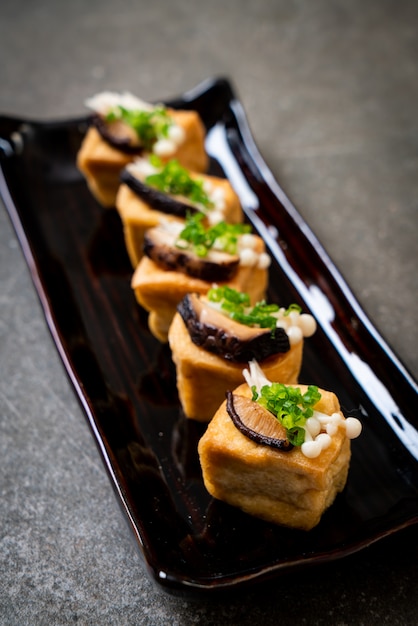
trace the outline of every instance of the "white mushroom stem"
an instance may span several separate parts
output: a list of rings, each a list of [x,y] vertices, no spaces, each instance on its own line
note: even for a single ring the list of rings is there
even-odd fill
[[[349,439],[353,439],[358,437],[361,433],[362,429],[362,424],[357,418],[349,417],[345,420],[346,434]]]
[[[134,110],[149,111],[153,110],[154,106],[138,98],[129,92],[116,93],[116,92],[104,91],[93,96],[85,101],[86,106],[90,109],[104,115],[116,107],[121,106],[129,110]]]
[[[266,385],[271,385],[271,381],[267,379],[257,361],[253,360],[249,362],[249,369],[243,369],[243,375],[245,380],[250,388],[255,386],[256,390],[258,394],[261,392],[261,388]]]

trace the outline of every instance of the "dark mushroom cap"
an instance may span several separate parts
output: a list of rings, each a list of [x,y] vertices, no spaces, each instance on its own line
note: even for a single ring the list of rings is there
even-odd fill
[[[91,117],[91,123],[97,130],[104,141],[114,148],[128,154],[137,155],[143,153],[144,147],[139,143],[137,135],[133,129],[121,121],[117,121],[109,123],[100,115],[96,114]]]
[[[134,175],[125,167],[121,174],[121,181],[125,184],[141,199],[154,209],[164,213],[173,215],[182,218],[186,218],[187,214],[199,212],[195,206],[182,201],[159,190],[147,184]]]
[[[178,311],[184,321],[192,342],[196,345],[229,361],[237,363],[246,363],[253,359],[261,361],[275,354],[288,352],[290,348],[289,338],[283,328],[268,329],[250,327],[233,320],[210,305],[208,301],[196,294],[187,294],[178,305]]]
[[[269,446],[284,451],[290,451],[295,446],[287,439],[286,430],[274,416],[266,409],[259,404],[246,397],[226,391],[226,409],[234,424],[241,433],[253,441],[259,444]]]
[[[239,264],[239,256],[210,249],[206,257],[199,257],[191,251],[178,248],[175,244],[178,235],[163,225],[159,225],[145,232],[143,253],[165,270],[177,271],[208,282],[224,282],[230,280],[237,271]]]

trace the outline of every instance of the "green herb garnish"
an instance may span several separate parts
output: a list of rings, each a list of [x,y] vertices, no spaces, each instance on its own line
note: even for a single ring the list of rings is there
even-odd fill
[[[134,129],[141,143],[146,150],[151,150],[153,145],[158,139],[168,137],[168,132],[173,123],[165,107],[159,106],[149,111],[128,109],[119,105],[113,108],[105,117],[106,122],[122,121]]]
[[[264,300],[250,307],[250,298],[248,294],[240,292],[228,286],[223,286],[210,289],[208,292],[208,300],[220,304],[220,308],[232,319],[244,325],[263,328],[269,328],[273,331],[276,327],[280,308],[277,304],[269,304]],[[282,314],[286,316],[293,310],[302,311],[298,304],[291,304]]]
[[[230,287],[226,285],[224,286],[211,288],[208,292],[208,299],[213,302],[222,303],[222,308],[229,310],[229,307],[235,305],[238,307],[242,306],[246,306],[250,304],[250,298],[248,294],[244,292],[241,292]]]
[[[237,253],[237,247],[239,236],[250,231],[251,227],[246,224],[228,224],[222,221],[212,226],[206,227],[202,222],[205,216],[202,212],[187,216],[185,226],[179,235],[176,244],[178,248],[191,248],[196,255],[200,257],[205,257],[212,248],[216,245],[216,249],[226,252],[232,255]]]
[[[184,196],[194,203],[209,209],[215,205],[209,198],[203,187],[203,179],[193,179],[185,168],[181,166],[177,159],[169,160],[165,165],[160,161],[155,163],[156,167],[161,167],[160,171],[150,175],[145,178],[145,182],[149,185],[156,188],[161,191],[168,194]]]
[[[285,316],[287,316],[293,311],[295,311],[301,314],[302,308],[297,304],[294,303],[290,305],[284,313]]]
[[[301,446],[305,439],[305,433],[304,426],[307,419],[313,415],[313,406],[322,398],[317,386],[310,385],[307,391],[302,395],[299,388],[290,387],[280,383],[273,382],[271,385],[265,385],[261,388],[260,395],[257,391],[255,386],[252,387],[253,399],[272,413],[284,427],[286,430],[288,440],[295,446]]]

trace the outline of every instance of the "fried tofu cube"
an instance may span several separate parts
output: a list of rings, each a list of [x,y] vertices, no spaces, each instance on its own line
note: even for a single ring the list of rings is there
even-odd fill
[[[155,209],[142,199],[125,184],[121,184],[116,197],[116,206],[122,221],[126,248],[133,267],[137,267],[143,255],[144,234],[148,229],[158,225],[164,221],[184,221],[183,219]],[[229,223],[241,223],[243,219],[243,214],[240,202],[238,197],[228,180],[213,176],[191,173],[191,175],[199,178],[222,195],[224,206],[223,211],[219,212],[223,220]],[[207,218],[210,219],[210,211]]]
[[[127,164],[133,161],[137,155],[129,154],[117,149],[104,140],[97,129],[93,126],[88,129],[77,156],[77,166],[85,177],[90,191],[104,207],[114,207],[117,193],[120,183],[120,173]],[[205,172],[208,167],[208,158],[204,145],[206,133],[202,120],[196,111],[179,110],[167,109],[176,124],[184,130],[184,141],[177,147],[176,151],[165,157],[161,157],[164,161],[174,157],[186,168],[199,172]]]
[[[227,410],[225,401],[216,412],[198,446],[199,455],[205,486],[212,496],[257,517],[276,524],[308,531],[318,524],[324,511],[333,503],[338,493],[342,491],[346,483],[351,453],[350,441],[342,425],[332,437],[330,445],[316,458],[308,458],[298,446],[289,451],[283,451],[257,443],[246,436],[235,426]],[[338,400],[334,393],[320,389],[322,396],[314,408],[328,415],[340,413],[343,418]],[[233,392],[251,399],[251,389],[244,383]],[[303,385],[297,385],[303,394],[307,388]]]
[[[193,343],[185,324],[179,313],[176,313],[170,328],[168,337],[174,363],[176,367],[176,378],[179,397],[185,416],[203,422],[209,422],[225,398],[226,390],[234,389],[243,382],[243,369],[246,364],[234,362],[207,351]],[[268,378],[285,383],[297,383],[302,361],[303,347],[303,339],[290,348],[288,352],[275,354],[261,361],[260,365]]]
[[[192,277],[182,272],[163,269],[155,262],[144,255],[133,274],[131,285],[138,303],[149,312],[149,326],[152,334],[162,342],[168,342],[168,331],[175,315],[178,303],[189,293],[206,294],[213,285],[212,282]],[[247,265],[240,265],[232,279],[227,284],[234,289],[248,293],[252,303],[259,302],[264,298],[268,284],[268,267],[262,267]],[[265,252],[265,244],[261,238],[255,235],[257,252],[261,254]]]

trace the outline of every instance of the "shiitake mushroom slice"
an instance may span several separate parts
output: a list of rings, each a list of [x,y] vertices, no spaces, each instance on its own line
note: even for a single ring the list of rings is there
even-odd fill
[[[283,328],[275,328],[272,332],[271,328],[260,328],[250,327],[233,320],[212,306],[197,294],[187,294],[178,305],[178,310],[187,328],[191,339],[194,344],[229,361],[239,363],[246,363],[254,358],[260,362],[274,354],[287,352],[291,349],[288,336]]]
[[[266,409],[259,404],[246,397],[226,391],[226,408],[228,413],[237,429],[244,435],[253,441],[259,444],[269,446],[284,451],[290,451],[294,446],[287,438],[285,429],[275,417]]]
[[[145,233],[143,251],[148,257],[165,270],[178,271],[195,278],[210,282],[224,282],[230,280],[237,271],[239,264],[239,255],[231,255],[221,251],[210,250],[205,258],[200,257],[190,251],[178,248],[175,244],[178,234],[162,225],[150,229]]]
[[[154,209],[164,213],[173,215],[185,219],[188,214],[192,214],[198,212],[197,208],[163,192],[147,184],[135,176],[126,168],[121,173],[121,181],[125,184],[141,199]]]
[[[96,128],[103,140],[116,149],[127,154],[138,155],[142,154],[144,150],[143,146],[139,141],[136,132],[131,127],[120,120],[116,120],[112,122],[108,122],[99,115],[93,115],[91,119],[91,124]]]

